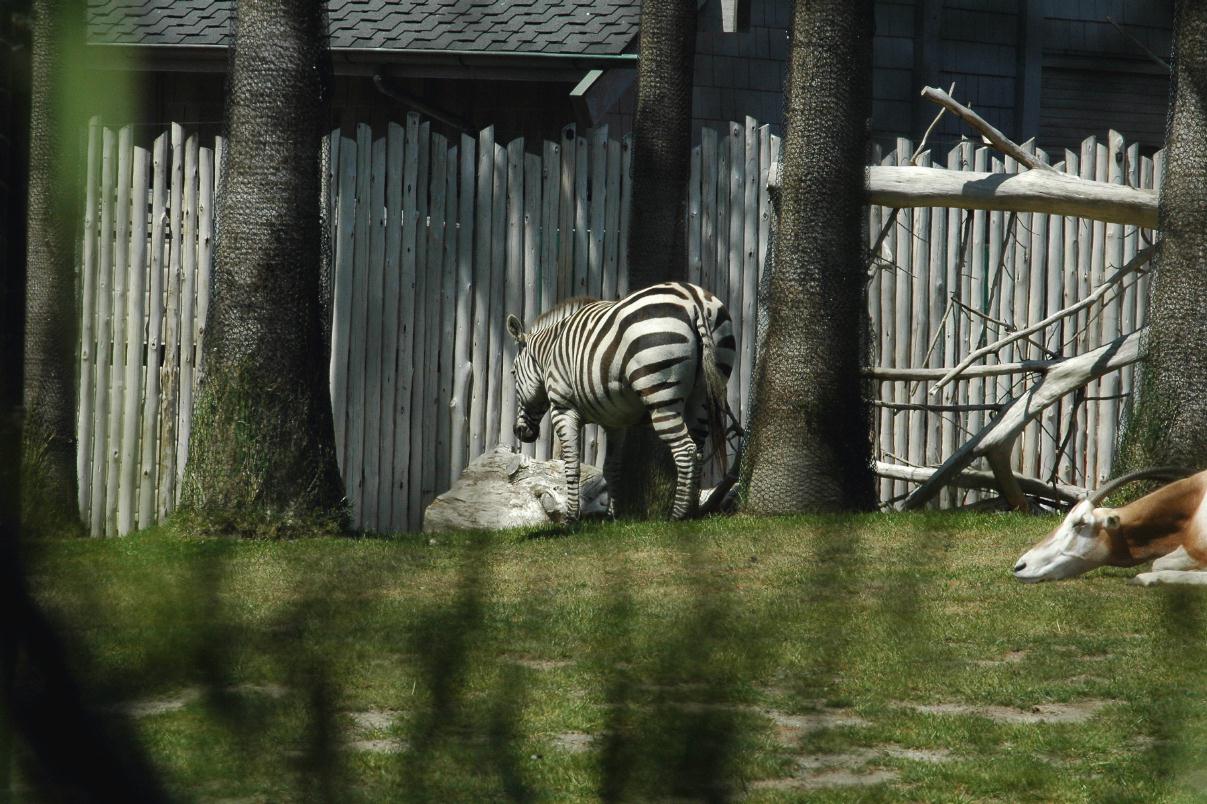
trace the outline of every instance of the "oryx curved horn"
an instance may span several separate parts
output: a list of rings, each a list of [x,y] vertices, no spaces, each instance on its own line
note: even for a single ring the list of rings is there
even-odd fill
[[[1176,466],[1162,466],[1142,469],[1131,472],[1110,480],[1102,486],[1088,495],[1087,499],[1096,506],[1120,488],[1134,481],[1149,479],[1167,481],[1178,480],[1195,474],[1197,470]]]

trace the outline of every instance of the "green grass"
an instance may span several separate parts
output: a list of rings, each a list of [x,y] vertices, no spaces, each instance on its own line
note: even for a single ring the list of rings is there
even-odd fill
[[[585,527],[568,537],[531,534],[236,543],[149,533],[118,539],[30,544],[34,587],[78,649],[76,660],[96,705],[128,715],[170,788],[182,798],[264,800],[563,800],[745,797],[754,801],[1195,801],[1207,796],[1207,669],[1202,592],[1127,586],[1132,571],[1106,570],[1063,584],[1024,586],[1011,579],[1009,566],[1054,520],[1002,515],[879,515]],[[1011,711],[1086,715],[1070,722],[1010,722],[986,716]]]

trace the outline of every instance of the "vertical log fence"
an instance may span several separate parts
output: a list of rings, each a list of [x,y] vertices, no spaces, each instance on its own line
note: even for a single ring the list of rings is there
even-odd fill
[[[329,173],[333,278],[330,381],[338,454],[355,526],[382,532],[418,529],[425,505],[453,482],[470,459],[500,442],[511,445],[516,402],[508,368],[515,349],[503,326],[508,311],[529,319],[561,300],[584,294],[613,298],[628,291],[625,247],[631,207],[631,142],[610,138],[606,126],[584,132],[568,125],[555,142],[496,141],[493,128],[448,140],[413,113],[402,124],[331,133]],[[205,369],[201,359],[212,266],[213,210],[223,143],[173,125],[149,138],[93,121],[87,136],[87,182],[80,267],[82,302],[78,462],[81,515],[94,535],[113,535],[156,524],[175,508],[188,451],[192,403]],[[1152,233],[1049,215],[918,209],[901,211],[871,261],[868,306],[873,362],[884,366],[951,366],[979,343],[1069,304],[1137,250]],[[756,294],[770,239],[772,208],[765,181],[781,147],[767,127],[749,118],[721,132],[706,128],[691,156],[687,240],[690,278],[726,299],[739,331],[739,360],[730,386],[730,403],[740,417],[752,383]],[[1027,430],[1016,458],[1019,472],[1093,484],[1109,471],[1113,440],[1136,378],[1131,370],[1098,382],[1083,399],[1069,400]],[[941,402],[984,409],[941,413],[901,408],[927,400],[919,383],[881,382],[877,419],[879,459],[933,466],[1011,389],[1010,380],[989,379],[952,384]],[[1023,341],[999,356],[1006,361],[1087,350],[1143,323],[1148,280],[1145,276],[1102,308],[1093,308],[1042,343]],[[1161,168],[1112,131],[1105,144],[1089,137],[1079,152],[1064,152],[1060,169],[1087,177],[1153,187]],[[1013,172],[1019,166],[965,142],[940,159],[949,168]],[[589,426],[583,458],[598,464],[606,447],[603,432]],[[875,160],[892,165],[909,159],[913,145],[905,140]],[[871,245],[892,211],[873,206],[868,213]],[[908,491],[903,481],[883,480],[879,492],[886,503]],[[541,458],[555,454],[548,432],[524,453]],[[974,499],[976,493],[951,491],[944,504]]]

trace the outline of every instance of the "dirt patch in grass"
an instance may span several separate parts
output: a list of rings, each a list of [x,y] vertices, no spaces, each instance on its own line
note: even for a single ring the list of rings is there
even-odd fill
[[[118,704],[111,708],[134,718],[149,717],[181,710],[199,700],[204,693],[201,687],[188,687],[169,694]],[[275,699],[283,697],[289,690],[285,687],[273,683],[259,684],[244,683],[227,687],[224,692],[236,695],[260,695]]]
[[[793,746],[797,744],[802,736],[814,732],[832,728],[845,727],[860,727],[869,725],[869,722],[847,710],[833,709],[801,714],[790,714],[768,708],[759,712],[771,720],[775,727],[777,740],[783,744]]]
[[[354,728],[361,731],[389,731],[399,719],[399,713],[393,710],[371,709],[363,711],[347,712],[347,716],[351,719]]]
[[[1112,701],[1091,700],[1068,703],[1051,703],[1039,704],[1026,709],[1013,707],[956,703],[920,704],[900,702],[896,705],[922,713],[946,715],[976,716],[986,718],[1000,723],[1021,724],[1052,723],[1085,723]]]
[[[539,671],[547,671],[571,666],[573,663],[569,661],[522,657],[520,658],[512,658],[510,662],[529,669]]]
[[[756,789],[791,790],[810,790],[837,787],[869,786],[894,781],[899,777],[898,771],[876,766],[887,759],[901,759],[936,764],[952,760],[952,753],[945,749],[913,749],[892,745],[884,745],[871,748],[854,749],[846,752],[810,755],[798,760],[798,773],[792,777],[756,781],[751,786]]]
[[[186,688],[167,695],[119,704],[112,708],[134,718],[149,717],[181,710],[201,698],[201,690],[197,688]]]
[[[1026,651],[1020,650],[1012,650],[999,657],[991,659],[983,659],[973,660],[972,664],[981,667],[992,667],[1018,663],[1023,661],[1028,655]]]
[[[860,772],[838,769],[786,778],[754,781],[750,786],[754,789],[787,790],[813,790],[837,787],[870,786],[895,781],[899,775],[896,771],[885,769],[875,769],[865,772]]]
[[[260,695],[275,699],[283,698],[288,692],[288,688],[278,684],[272,683],[255,684],[253,683],[245,683],[230,687],[229,692],[245,695]]]
[[[776,739],[786,746],[794,747],[803,735],[831,728],[868,726],[870,722],[845,709],[821,708],[817,711],[797,714],[788,713],[775,709],[746,704],[682,702],[668,702],[664,704],[686,712],[724,711],[754,714],[770,720],[774,726]]]
[[[384,738],[380,739],[365,739],[346,742],[343,746],[348,750],[358,752],[384,754],[397,754],[407,750],[407,743],[403,740],[395,738]]]
[[[556,748],[569,753],[583,753],[589,751],[597,741],[596,735],[573,731],[556,734],[551,741]]]

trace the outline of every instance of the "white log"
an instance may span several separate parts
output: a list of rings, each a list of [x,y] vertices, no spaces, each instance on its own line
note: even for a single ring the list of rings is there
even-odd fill
[[[1023,476],[1016,476],[1018,483],[1026,493],[1038,497],[1065,502],[1075,502],[1088,494],[1088,490],[1081,487],[1062,483],[1050,484],[1038,478]],[[937,470],[933,467],[912,467],[885,462],[876,461],[873,468],[875,474],[882,477],[918,483],[926,482],[933,477]],[[998,484],[992,471],[970,469],[966,468],[955,475],[950,484],[959,488],[998,490]]]
[[[128,262],[117,267],[128,272],[126,315],[125,375],[123,382],[122,417],[119,467],[120,479],[117,513],[117,535],[126,535],[134,530],[138,509],[139,480],[138,463],[141,453],[138,447],[140,423],[146,301],[147,214],[149,153],[145,148],[135,147],[132,152],[131,223],[129,233]]]
[[[409,359],[410,371],[413,375],[410,416],[410,435],[408,481],[400,490],[399,500],[406,500],[406,515],[399,518],[399,510],[395,510],[394,528],[398,530],[414,530],[421,521],[425,470],[424,462],[429,458],[423,451],[425,430],[429,432],[434,424],[425,418],[426,396],[430,391],[429,383],[433,378],[429,376],[426,359],[427,339],[429,335],[428,283],[436,278],[430,276],[427,262],[429,197],[431,164],[431,146],[430,123],[422,120],[418,125],[416,145],[418,156],[414,223],[415,227],[415,287],[414,294],[416,309],[413,321],[414,338]]]
[[[387,163],[387,137],[374,137],[370,147],[371,171],[369,198],[368,264],[369,268],[367,302],[369,306],[365,356],[364,477],[364,521],[355,524],[380,532],[388,528],[392,501],[391,486],[393,432],[395,420],[386,406],[393,403],[396,380],[396,352],[399,281],[398,271],[390,271],[386,261],[387,218],[386,189],[388,184]]]
[[[114,172],[116,164],[115,138],[112,129],[104,128],[102,132],[101,197],[98,255],[99,264],[96,282],[96,371],[90,492],[90,536],[103,536],[106,492],[107,436],[109,401],[109,379],[111,363],[113,255],[114,238],[113,227],[113,212]]]
[[[366,350],[368,323],[369,253],[368,245],[371,216],[370,192],[371,188],[372,140],[369,125],[362,123],[356,127],[355,206],[351,282],[351,302],[349,320],[347,391],[344,479],[353,527],[363,527],[366,521],[364,499],[364,441],[366,385]]]
[[[176,496],[176,464],[179,411],[178,387],[179,377],[180,288],[182,265],[183,171],[183,128],[174,122],[170,128],[171,169],[169,181],[169,208],[167,258],[167,288],[165,297],[164,346],[165,357],[161,368],[160,440],[159,453],[159,483],[157,497],[157,515],[161,521],[174,509]]]
[[[169,224],[166,206],[167,197],[168,135],[166,131],[157,136],[153,145],[152,211],[150,249],[150,270],[148,286],[147,352],[141,447],[141,466],[138,521],[139,528],[147,528],[156,522],[157,451],[157,441],[161,371],[160,364],[160,351],[164,320],[164,298],[165,230]]]
[[[376,519],[384,527],[392,527],[397,484],[395,479],[400,457],[395,451],[399,431],[407,426],[398,413],[400,390],[403,380],[399,371],[399,346],[402,336],[400,322],[411,301],[411,289],[404,285],[405,279],[401,270],[403,229],[404,159],[404,127],[392,122],[387,125],[385,135],[384,237],[379,245],[385,273],[381,363],[382,378],[380,447],[379,464],[380,469]]]
[[[539,301],[540,293],[538,272],[539,268],[539,223],[542,200],[541,173],[541,158],[535,154],[525,152],[522,156],[523,194],[520,230],[522,274],[522,302],[520,318],[525,321],[531,321],[541,312]],[[536,445],[532,443],[522,444],[522,453],[531,458],[536,457]]]
[[[330,375],[329,380],[334,426],[337,459],[346,482],[348,472],[346,435],[349,370],[349,352],[355,223],[356,141],[342,136],[339,149],[338,196],[336,207],[336,233],[334,239],[334,264],[331,339]]]
[[[446,144],[445,229],[439,295],[441,314],[441,335],[438,345],[440,379],[437,400],[437,459],[433,495],[445,491],[455,479],[451,474],[451,440],[456,326],[457,273],[459,252],[458,229],[459,201],[458,191],[459,169],[459,150],[455,139]]]
[[[94,423],[92,417],[97,344],[95,335],[97,262],[96,251],[98,233],[96,216],[101,154],[100,141],[100,118],[94,116],[89,121],[85,186],[86,195],[81,246],[81,275],[82,295],[77,423],[77,468],[78,500],[81,519],[86,522],[89,518],[91,494],[91,443]]]
[[[451,473],[454,478],[459,476],[467,462],[471,384],[473,373],[470,359],[472,342],[474,285],[473,276],[473,226],[474,222],[476,143],[472,137],[462,133],[460,143],[458,258],[457,262],[455,346],[454,365],[455,376],[454,395],[451,401],[452,427],[450,448],[451,454]]]
[[[444,277],[445,222],[447,209],[448,163],[448,141],[442,134],[430,134],[428,180],[429,191],[427,251],[425,255],[426,275],[424,303],[426,310],[426,332],[423,362],[426,378],[422,400],[423,406],[418,413],[425,425],[423,432],[420,495],[418,504],[411,509],[407,530],[419,530],[422,525],[422,512],[434,496],[437,488],[438,453],[441,442],[438,435],[439,421],[439,399],[441,391],[440,349],[443,309],[441,305]]]
[[[471,340],[472,349],[470,399],[470,418],[467,462],[485,450],[486,416],[488,397],[488,352],[491,330],[489,325],[492,308],[491,283],[491,252],[494,139],[493,127],[480,131],[478,139],[474,235],[474,297]]]
[[[132,163],[133,159],[132,129],[128,124],[118,131],[118,149],[114,244],[112,322],[112,364],[109,377],[109,414],[107,423],[106,490],[105,497],[104,530],[106,536],[117,535],[117,516],[120,492],[120,464],[127,335],[127,300],[128,260],[130,241]]]
[[[871,166],[866,169],[868,202],[891,207],[958,207],[974,209],[1057,214],[1157,228],[1157,196],[1155,192],[1102,182],[1082,180],[1061,174],[1033,171],[1017,174],[1000,174],[907,166]]]
[[[1034,372],[1042,373],[1061,362],[1060,360],[1031,360],[982,366],[973,366],[961,371],[955,379],[959,380],[974,379],[1021,373]],[[864,369],[863,374],[868,378],[887,381],[921,381],[938,380],[951,372],[952,368],[915,368],[911,367],[899,368],[876,366]]]
[[[196,312],[195,299],[197,260],[197,188],[198,136],[195,132],[186,137],[184,156],[184,182],[182,200],[182,225],[180,305],[180,365],[178,378],[179,410],[177,441],[175,502],[179,501],[182,481],[187,464],[193,407],[193,373],[195,362],[195,322]]]

